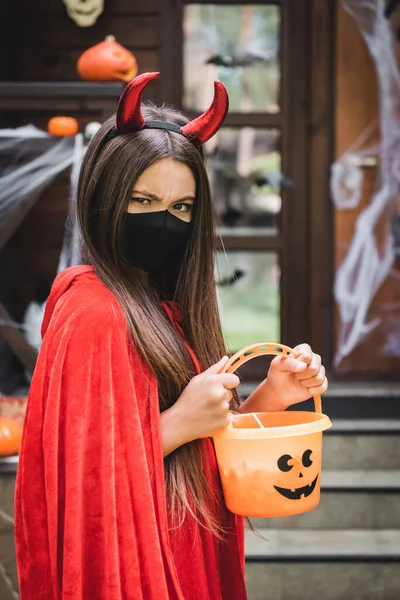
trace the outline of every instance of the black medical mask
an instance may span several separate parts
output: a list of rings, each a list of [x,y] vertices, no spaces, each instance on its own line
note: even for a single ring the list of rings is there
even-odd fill
[[[191,223],[186,222],[173,215],[167,210],[142,213],[127,213],[125,222],[124,243],[125,254],[133,265],[147,272],[152,272],[164,267],[173,256],[179,252],[182,258],[191,230]]]

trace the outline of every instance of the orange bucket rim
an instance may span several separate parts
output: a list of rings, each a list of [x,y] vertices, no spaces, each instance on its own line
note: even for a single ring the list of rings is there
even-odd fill
[[[290,414],[301,413],[303,416],[308,414],[313,415],[313,420],[300,424],[290,425],[275,426],[260,428],[241,427],[237,428],[232,425],[228,426],[213,435],[213,439],[271,439],[291,437],[320,433],[332,427],[331,419],[326,414],[307,411],[290,411]],[[285,411],[275,411],[277,412],[259,413],[253,413],[258,416],[267,414],[272,415],[289,414]],[[251,416],[251,413],[237,415],[238,418]]]

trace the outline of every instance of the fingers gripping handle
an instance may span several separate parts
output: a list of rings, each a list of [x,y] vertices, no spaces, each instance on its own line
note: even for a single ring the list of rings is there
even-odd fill
[[[299,354],[289,347],[284,345],[272,343],[265,343],[261,344],[254,344],[244,348],[233,355],[222,370],[221,373],[232,373],[237,369],[250,360],[258,356],[267,355],[277,355],[288,358],[298,358]],[[322,413],[321,395],[314,396],[315,411],[318,413]]]

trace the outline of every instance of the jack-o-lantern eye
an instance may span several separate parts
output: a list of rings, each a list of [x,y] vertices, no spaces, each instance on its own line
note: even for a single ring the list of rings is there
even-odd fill
[[[284,455],[279,458],[277,463],[280,470],[284,472],[286,472],[290,471],[293,467],[293,465],[289,465],[289,461],[292,460],[292,456],[288,455]]]
[[[307,468],[311,466],[313,462],[311,459],[312,452],[313,451],[308,449],[308,450],[305,451],[302,457],[302,464]]]

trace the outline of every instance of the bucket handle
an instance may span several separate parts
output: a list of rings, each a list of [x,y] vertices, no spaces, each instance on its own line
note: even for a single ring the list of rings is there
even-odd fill
[[[267,355],[278,355],[284,357],[298,358],[300,354],[296,352],[290,347],[276,343],[260,343],[256,344],[250,345],[235,353],[229,360],[225,366],[221,371],[221,373],[232,373],[237,369],[250,360],[258,356]],[[317,394],[314,398],[315,413],[322,413],[322,409],[321,396]]]

